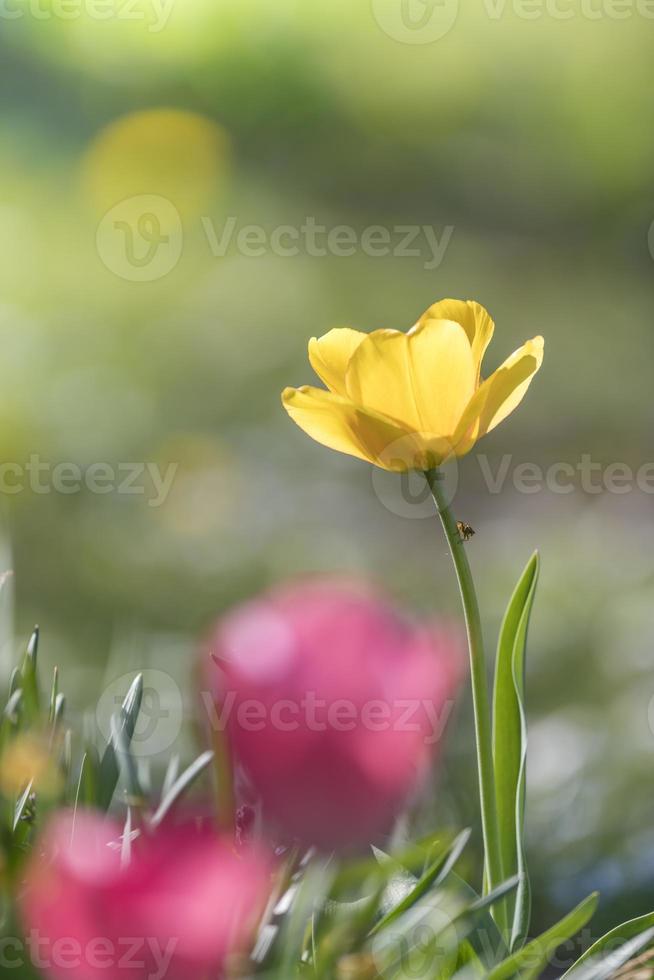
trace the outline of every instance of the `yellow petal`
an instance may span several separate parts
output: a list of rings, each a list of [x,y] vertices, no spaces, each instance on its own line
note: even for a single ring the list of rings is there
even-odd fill
[[[365,410],[343,397],[319,388],[305,386],[298,389],[286,388],[282,394],[283,406],[291,417],[309,436],[327,447],[373,463],[385,469],[401,471],[414,467],[422,448],[412,435],[383,415]]]
[[[310,363],[316,373],[331,391],[345,396],[345,375],[348,363],[352,355],[362,340],[366,337],[365,333],[348,328],[336,328],[319,338],[312,338],[309,343],[308,352]]]
[[[464,329],[472,347],[473,357],[476,368],[476,379],[478,382],[481,364],[485,351],[492,338],[494,330],[494,324],[487,310],[477,302],[469,300],[444,299],[432,305],[418,321],[418,326],[428,319],[446,319],[459,323]]]
[[[515,351],[491,377],[496,377],[493,389],[493,395],[489,399],[480,417],[480,430],[483,434],[492,430],[516,408],[524,397],[533,377],[541,366],[544,354],[544,338],[538,335]]]
[[[542,363],[544,351],[544,339],[538,335],[517,350],[480,386],[464,412],[455,437],[457,454],[461,455],[469,450],[477,439],[493,429],[516,408],[524,396],[534,375],[539,369]]]
[[[347,394],[356,404],[388,416],[402,425],[422,435],[425,440],[453,435],[464,409],[475,390],[475,372],[470,345],[462,327],[453,321],[429,319],[405,334],[389,330],[376,331],[366,337],[358,347],[350,360],[346,376]]]

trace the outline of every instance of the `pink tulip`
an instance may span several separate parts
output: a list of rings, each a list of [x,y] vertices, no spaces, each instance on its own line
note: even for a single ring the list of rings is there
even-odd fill
[[[443,629],[412,624],[366,588],[349,581],[317,580],[285,587],[238,608],[218,624],[211,644],[212,666],[209,672],[216,710],[212,720],[226,730],[235,763],[242,767],[263,809],[264,820],[286,839],[290,838],[326,849],[348,850],[370,843],[385,833],[428,774],[460,678],[462,662],[459,641]]]
[[[131,855],[121,848],[121,827],[95,814],[79,811],[75,817],[69,812],[60,813],[50,822],[30,864],[21,903],[27,943],[34,966],[54,980],[216,980],[227,957],[246,948],[266,901],[271,869],[266,859],[249,850],[237,856],[230,844],[211,829],[199,829],[193,824],[161,829],[152,836],[141,835],[131,843]]]

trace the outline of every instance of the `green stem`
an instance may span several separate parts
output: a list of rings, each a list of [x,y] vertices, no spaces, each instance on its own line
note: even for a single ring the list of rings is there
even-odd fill
[[[227,833],[233,833],[236,825],[236,808],[234,792],[233,765],[227,740],[223,731],[214,731],[212,735],[212,747],[214,751],[215,790],[216,796],[215,802],[218,824],[221,830]]]
[[[436,468],[426,471],[425,475],[435,501],[450,550],[458,581],[462,601],[468,640],[475,726],[482,828],[485,857],[485,892],[490,891],[501,883],[503,879],[495,796],[490,704],[480,616],[475,588],[462,537],[450,509],[443,490],[443,474]]]

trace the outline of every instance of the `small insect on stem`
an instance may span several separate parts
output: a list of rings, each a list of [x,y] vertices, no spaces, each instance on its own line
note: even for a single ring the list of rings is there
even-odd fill
[[[475,535],[475,531],[470,525],[466,523],[461,521],[457,521],[457,529],[463,542],[467,542]]]

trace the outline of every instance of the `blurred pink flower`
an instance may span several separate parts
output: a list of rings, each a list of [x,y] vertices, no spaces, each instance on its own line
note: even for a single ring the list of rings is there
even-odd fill
[[[53,980],[204,980],[215,980],[228,956],[245,950],[269,894],[271,865],[262,855],[243,850],[238,857],[228,841],[217,836],[211,828],[199,829],[194,822],[133,839],[128,861],[121,843],[121,827],[95,813],[78,811],[76,818],[68,811],[56,815],[47,827],[29,867],[21,904],[27,944],[34,965]]]
[[[236,609],[217,625],[211,646],[210,683],[217,707],[213,720],[226,730],[235,763],[241,765],[263,807],[264,820],[283,836],[326,849],[350,850],[371,842],[390,830],[394,820],[427,776],[463,671],[463,655],[458,636],[441,626],[417,625],[404,618],[369,589],[350,581],[317,579],[284,587]]]

